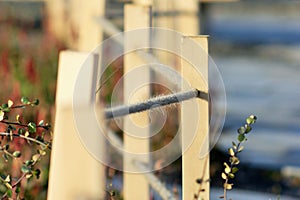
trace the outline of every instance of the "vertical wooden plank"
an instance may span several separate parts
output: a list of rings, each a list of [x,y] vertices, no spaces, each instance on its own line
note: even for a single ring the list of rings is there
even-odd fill
[[[88,110],[87,107],[91,106],[91,96],[84,94],[92,94],[92,88],[94,72],[98,58],[96,55],[88,57],[88,53],[80,53],[68,51],[64,51],[60,53],[59,65],[58,84],[56,98],[56,112],[53,143],[51,156],[48,193],[48,200],[55,200],[62,199],[66,200],[83,199],[103,199],[105,194],[105,167],[93,158],[84,147],[81,142],[78,135],[73,117],[74,115],[72,106],[74,87],[78,73],[83,64],[94,66],[86,75],[86,85],[82,86],[85,90],[83,92],[84,97],[80,102],[83,111],[82,114],[85,115],[84,111]],[[96,126],[92,124],[87,132],[98,130]],[[81,123],[89,123],[89,119],[87,116],[85,121]],[[101,141],[97,141],[100,147],[101,145]]]
[[[66,16],[66,3],[65,1],[57,0],[47,0],[46,3],[47,14],[50,31],[59,39],[61,40],[65,40],[66,34],[66,23],[67,25]]]
[[[149,86],[140,87],[141,80],[150,83],[150,72],[145,70],[143,74],[132,74],[134,69],[146,63],[134,52],[124,56],[124,76],[128,76],[124,80],[124,103],[126,104],[131,103],[149,98]],[[134,153],[148,153],[150,149],[149,140],[138,137],[140,136],[145,136],[149,135],[149,129],[144,128],[142,133],[137,127],[147,127],[149,122],[148,117],[148,112],[145,112],[137,114],[131,115],[124,118],[124,130],[126,130],[124,136],[124,146],[126,151]],[[139,199],[149,199],[149,185],[146,179],[142,174],[124,173],[124,200]],[[138,28],[142,28],[149,27],[150,19],[150,12],[151,10],[149,6],[137,5],[125,5],[125,20],[124,29],[127,31]],[[132,38],[125,37],[125,44],[124,49],[131,49],[137,45],[132,43]],[[149,35],[139,35],[138,42],[147,45],[149,44]],[[133,169],[131,158],[124,157],[124,169]],[[145,157],[145,159],[139,162],[149,163],[150,158]],[[136,133],[136,137],[132,135]],[[135,126],[132,125],[133,122]]]
[[[193,0],[154,0],[154,7],[153,9],[158,15],[154,22],[155,26],[172,29],[180,32],[186,35],[197,35],[199,31],[199,24],[198,11],[199,13],[198,4],[200,2]]]
[[[155,27],[168,28],[179,32],[185,35],[199,35],[199,26],[198,7],[198,1],[192,0],[154,0],[153,11],[158,15],[153,21]],[[155,54],[163,64],[170,66],[175,66],[179,68],[180,62],[180,58],[168,52],[164,51],[158,51],[160,52],[155,52]],[[181,47],[176,46],[175,47],[176,43],[172,42],[172,38],[167,38],[171,35],[166,36],[166,35],[157,36],[163,39],[159,42],[164,42],[166,47],[169,49],[177,49]]]
[[[192,101],[186,101],[182,103],[181,117],[182,129],[182,137],[183,148],[187,149],[183,154],[182,160],[183,170],[183,200],[189,200],[194,199],[194,195],[199,189],[199,184],[196,183],[196,179],[201,178],[204,180],[202,187],[206,191],[199,194],[203,199],[208,200],[209,198],[209,182],[206,181],[209,179],[209,125],[209,115],[208,100],[196,99]],[[208,92],[208,84],[207,80],[208,74],[208,44],[206,36],[198,36],[196,37],[184,37],[182,41],[182,57],[188,57],[188,61],[189,61],[200,66],[200,73],[189,63],[186,60],[182,59],[182,67],[181,72],[184,79],[189,83],[192,88],[196,88],[204,92]],[[203,48],[204,51],[199,52],[195,52],[196,49],[192,49],[191,39]],[[206,151],[207,153],[205,157],[200,158],[200,151]]]
[[[74,0],[65,1],[59,0],[47,0],[47,9],[49,20],[50,29],[57,37],[65,42],[69,48],[76,50],[85,51],[90,51],[94,49],[102,40],[102,27],[96,23],[95,17],[103,16],[105,11],[105,0],[88,0],[90,1]]]
[[[193,0],[174,0],[174,10],[181,14],[178,15],[174,17],[174,21],[177,23],[174,23],[174,29],[184,34],[185,35],[195,35],[199,34],[199,24],[198,11],[199,13],[198,7],[198,3],[200,2]]]
[[[95,0],[83,1],[79,0],[78,5],[75,11],[75,8],[73,12],[75,15],[75,13],[79,14],[75,20],[78,20],[78,36],[77,47],[76,49],[80,51],[91,51],[99,45],[102,40],[102,33],[103,35],[102,27],[97,24],[95,18],[95,17],[104,16],[105,8],[105,0]],[[74,24],[77,21],[73,21]]]

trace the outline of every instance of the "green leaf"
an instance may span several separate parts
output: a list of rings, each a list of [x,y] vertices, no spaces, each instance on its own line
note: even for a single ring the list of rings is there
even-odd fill
[[[233,173],[230,173],[228,174],[229,178],[233,179],[235,176]]]
[[[12,196],[12,187],[10,185],[11,188],[6,191],[7,197],[11,198]]]
[[[11,175],[7,175],[7,177],[3,180],[8,183],[11,181],[10,176]]]
[[[24,135],[26,137],[28,137],[30,135],[28,131],[26,131]]]
[[[17,123],[20,123],[18,124],[22,123],[20,121],[20,115],[17,115],[16,118]]]
[[[15,158],[19,158],[21,156],[21,152],[19,151],[15,151],[14,153],[13,151],[13,155]]]
[[[8,162],[8,158],[7,154],[3,154],[2,156],[5,162]]]
[[[250,124],[254,124],[256,122],[257,118],[256,116],[252,115],[251,115],[246,119],[246,123],[250,125]]]
[[[35,105],[35,106],[39,105],[39,99],[35,99],[32,103],[31,101],[31,105]]]
[[[33,163],[34,162],[35,162],[39,160],[40,158],[40,154],[36,154],[32,156]]]
[[[16,193],[19,194],[21,190],[20,186],[17,186],[15,190]]]
[[[30,173],[25,176],[27,179],[28,179],[32,177],[33,175],[34,174]]]
[[[21,171],[24,173],[29,173],[31,171],[30,167],[24,165],[21,167]]]
[[[7,102],[9,108],[13,105],[13,101],[12,100],[8,100],[8,104]]]
[[[0,110],[0,121],[2,121],[4,119],[5,113],[4,111]]]
[[[22,103],[25,104],[30,104],[30,102],[28,98],[26,97],[22,97],[21,100]]]
[[[227,175],[224,173],[221,174],[222,179],[226,180],[227,179]]]
[[[45,156],[46,155],[46,151],[39,149],[38,152],[40,155]]]
[[[38,179],[39,179],[41,172],[39,169],[35,169],[37,170],[32,171],[32,174]]]
[[[238,150],[238,152],[242,152],[244,148],[244,146],[240,146]]]
[[[238,157],[231,157],[230,160],[231,164],[234,165],[238,165],[240,163],[240,159],[239,161]]]
[[[228,164],[225,162],[222,164],[226,167],[224,168],[230,168]]]
[[[41,120],[38,124],[39,126],[43,126],[44,124],[44,120]]]
[[[31,133],[35,133],[36,131],[36,124],[32,122],[28,123],[28,131]]]
[[[50,130],[51,126],[51,125],[47,123],[42,127],[46,130]]]
[[[2,104],[1,109],[3,112],[10,112],[10,108],[8,104],[6,103],[4,104]]]
[[[232,173],[234,173],[238,172],[238,168],[237,167],[233,167],[232,169]]]
[[[226,174],[229,174],[231,170],[229,167],[227,168],[225,168],[224,171]]]
[[[30,102],[28,98],[26,97],[22,97],[21,100],[22,103],[25,104],[30,104]]]
[[[235,154],[234,150],[232,149],[234,148],[230,148],[229,147],[228,152],[230,156],[234,156]]]
[[[228,174],[231,172],[231,169],[229,165],[225,162],[224,163],[225,168],[224,171],[227,175]]]
[[[245,133],[249,133],[252,129],[252,127],[248,124],[245,125],[246,130],[245,128]]]
[[[244,134],[239,134],[237,139],[238,139],[239,142],[243,142],[245,139],[246,138]]]
[[[31,160],[26,160],[24,164],[27,166],[29,166],[33,164],[33,161]]]
[[[18,134],[21,135],[25,134],[26,132],[27,131],[23,128],[19,128],[18,130]]]
[[[240,134],[244,134],[246,130],[244,126],[243,126],[241,127],[236,131]]]
[[[225,184],[224,183],[224,188],[228,189],[226,190],[231,190],[233,186],[233,184],[227,184],[229,183]]]
[[[233,141],[232,140],[232,145],[234,149],[237,149],[237,146],[235,142]]]

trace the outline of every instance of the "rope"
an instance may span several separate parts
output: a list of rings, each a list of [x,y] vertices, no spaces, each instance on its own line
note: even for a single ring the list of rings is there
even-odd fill
[[[208,94],[199,90],[195,89],[185,91],[158,97],[156,97],[149,99],[144,102],[134,104],[130,105],[123,105],[111,108],[106,108],[104,112],[105,112],[105,118],[108,119],[125,116],[129,114],[137,113],[155,108],[177,103],[188,100],[194,98],[198,98],[206,100],[208,100]]]

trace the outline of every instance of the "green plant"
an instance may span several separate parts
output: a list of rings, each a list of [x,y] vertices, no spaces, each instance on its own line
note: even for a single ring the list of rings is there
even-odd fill
[[[1,199],[15,199],[19,200],[24,193],[22,184],[24,183],[24,179],[30,180],[34,177],[39,179],[42,171],[38,168],[38,164],[47,153],[47,150],[51,150],[51,138],[50,125],[42,120],[36,123],[32,121],[26,122],[22,119],[22,114],[24,110],[38,105],[40,100],[36,99],[31,102],[27,97],[22,97],[20,104],[16,105],[10,100],[0,106],[0,127],[1,129],[0,134],[1,138],[0,143],[0,152],[7,166],[17,165],[19,168],[18,172],[11,170],[11,172],[4,175],[1,169],[0,180],[0,191],[2,195]],[[24,147],[27,143],[30,147],[30,151],[25,151]]]
[[[227,190],[231,190],[233,187],[233,183],[230,183],[229,179],[234,179],[235,175],[238,171],[238,167],[237,166],[240,162],[239,158],[236,156],[244,150],[244,146],[241,144],[248,140],[246,136],[252,129],[251,125],[255,123],[257,119],[257,117],[253,115],[250,115],[246,120],[246,122],[244,126],[242,126],[237,130],[238,134],[237,138],[237,142],[232,141],[232,145],[233,146],[228,149],[229,158],[229,162],[224,162],[224,170],[221,175],[222,179],[225,181],[223,186],[224,190],[223,196],[220,196],[220,198],[226,200],[227,198]]]

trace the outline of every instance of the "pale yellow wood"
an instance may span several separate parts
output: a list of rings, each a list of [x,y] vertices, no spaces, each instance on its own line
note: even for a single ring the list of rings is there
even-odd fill
[[[153,23],[155,27],[167,28],[181,33],[184,35],[198,35],[200,30],[199,26],[200,24],[198,14],[198,2],[195,0],[154,0],[153,11],[159,15],[153,19]],[[173,66],[176,68],[178,68],[180,64],[180,58],[173,54],[168,53],[167,51],[156,51],[155,54],[160,61],[164,64],[169,66]],[[177,49],[181,47],[175,45],[179,43],[171,42],[173,38],[170,38],[170,34],[168,35],[161,35],[157,37],[161,38],[159,42],[164,42],[166,47],[169,49]]]
[[[133,0],[134,4],[138,5],[149,6],[153,5],[153,0]]]
[[[90,56],[86,53],[81,53],[66,51],[60,53],[58,79],[58,83],[56,99],[56,114],[54,128],[54,136],[51,156],[49,180],[48,196],[48,200],[55,200],[62,199],[66,200],[83,199],[103,199],[105,194],[105,167],[91,156],[82,144],[79,138],[74,120],[74,115],[72,106],[72,102],[74,89],[74,85],[83,63],[93,66],[97,62],[98,56]],[[82,108],[82,116],[89,116],[90,108],[93,100],[91,96],[85,94],[92,94],[92,84],[94,68],[92,66],[86,74],[86,85],[82,85],[83,90],[80,88],[84,97],[79,103]],[[99,130],[96,124],[91,124],[86,133]],[[90,117],[83,117],[87,120],[83,120],[82,123],[90,124]],[[101,150],[102,141],[95,141],[99,147],[99,152]]]
[[[147,99],[149,98],[149,86],[141,87],[140,85],[141,81],[148,82],[150,81],[150,75],[149,70],[144,71],[144,73],[140,73],[133,71],[131,71],[146,63],[136,53],[132,53],[124,55],[124,103],[126,104]],[[149,140],[138,138],[139,136],[143,136],[147,137],[149,134],[149,128],[145,128],[141,131],[138,127],[147,127],[149,121],[148,118],[148,112],[144,112],[137,114],[131,115],[124,118],[124,129],[127,130],[124,134],[124,144],[125,150],[131,153],[148,153],[150,149]],[[124,173],[124,200],[132,200],[149,199],[149,185],[143,174]],[[150,12],[151,10],[149,6],[135,5],[126,5],[125,10],[124,27],[125,31],[131,30],[133,29],[149,27],[150,17]],[[149,41],[149,35],[137,35],[138,38],[125,37],[125,43],[124,50],[130,49],[140,44],[133,43],[133,40],[141,44],[148,45]],[[125,172],[128,168],[131,172],[135,167],[132,163],[132,157],[124,157],[124,166]],[[144,160],[140,160],[140,162],[149,163],[149,158],[144,156]],[[131,135],[135,133],[135,136]]]
[[[209,179],[209,156],[208,152],[209,140],[208,138],[209,134],[209,120],[208,101],[201,99],[196,99],[191,101],[186,101],[182,103],[181,117],[182,131],[182,139],[183,149],[188,149],[183,154],[182,160],[183,170],[182,178],[183,176],[183,200],[189,200],[193,199],[195,193],[199,190],[199,186],[196,182],[196,178],[203,178],[204,182],[202,188],[206,190],[199,195],[205,200],[209,200],[209,182],[205,181]],[[207,53],[208,49],[207,40],[207,36],[199,36],[197,37],[184,37],[182,41],[182,56],[188,58],[188,61],[200,66],[200,71],[198,71],[189,63],[182,59],[182,65],[181,72],[184,79],[189,83],[191,88],[195,88],[208,93],[207,73],[208,67],[208,57]],[[191,39],[203,48],[203,52],[192,48]],[[200,151],[208,153],[204,157],[200,158]],[[186,87],[182,88],[186,90]]]
[[[236,2],[240,0],[199,0],[200,2],[205,3],[222,3],[225,2],[223,3],[228,2]]]
[[[159,14],[157,18],[154,19],[154,25],[158,27],[167,28],[174,29],[172,30],[178,31],[186,35],[194,35],[198,34],[199,30],[199,26],[198,9],[198,2],[195,0],[154,0],[153,7],[153,11]],[[163,15],[165,12],[165,16]]]
[[[87,1],[77,0],[64,1],[60,0],[48,0],[46,5],[48,13],[50,29],[58,38],[64,41],[67,45],[70,48],[81,51],[90,51],[94,49],[102,40],[102,27],[97,24],[95,18],[104,15],[105,7],[105,0],[91,0]]]
[[[179,13],[181,12],[184,14],[174,17],[175,22],[174,26],[174,30],[178,31],[184,34],[185,35],[197,35],[199,32],[199,23],[200,25],[198,14],[198,2],[194,0],[174,0],[174,10],[178,11]]]
[[[104,16],[105,6],[105,1],[103,0],[93,0],[85,1],[79,0],[80,4],[78,4],[77,10],[74,9],[73,13],[78,13],[80,14],[78,20],[79,25],[78,34],[78,44],[77,49],[80,51],[90,51],[97,47],[100,43],[102,40],[102,27],[97,24],[95,18],[96,17],[100,16]]]
[[[46,6],[48,21],[48,25],[50,29],[50,30],[57,38],[61,40],[65,40],[66,36],[66,31],[67,33],[66,26],[66,21],[65,17],[66,13],[66,6],[65,1],[59,0],[47,0],[46,2]]]

